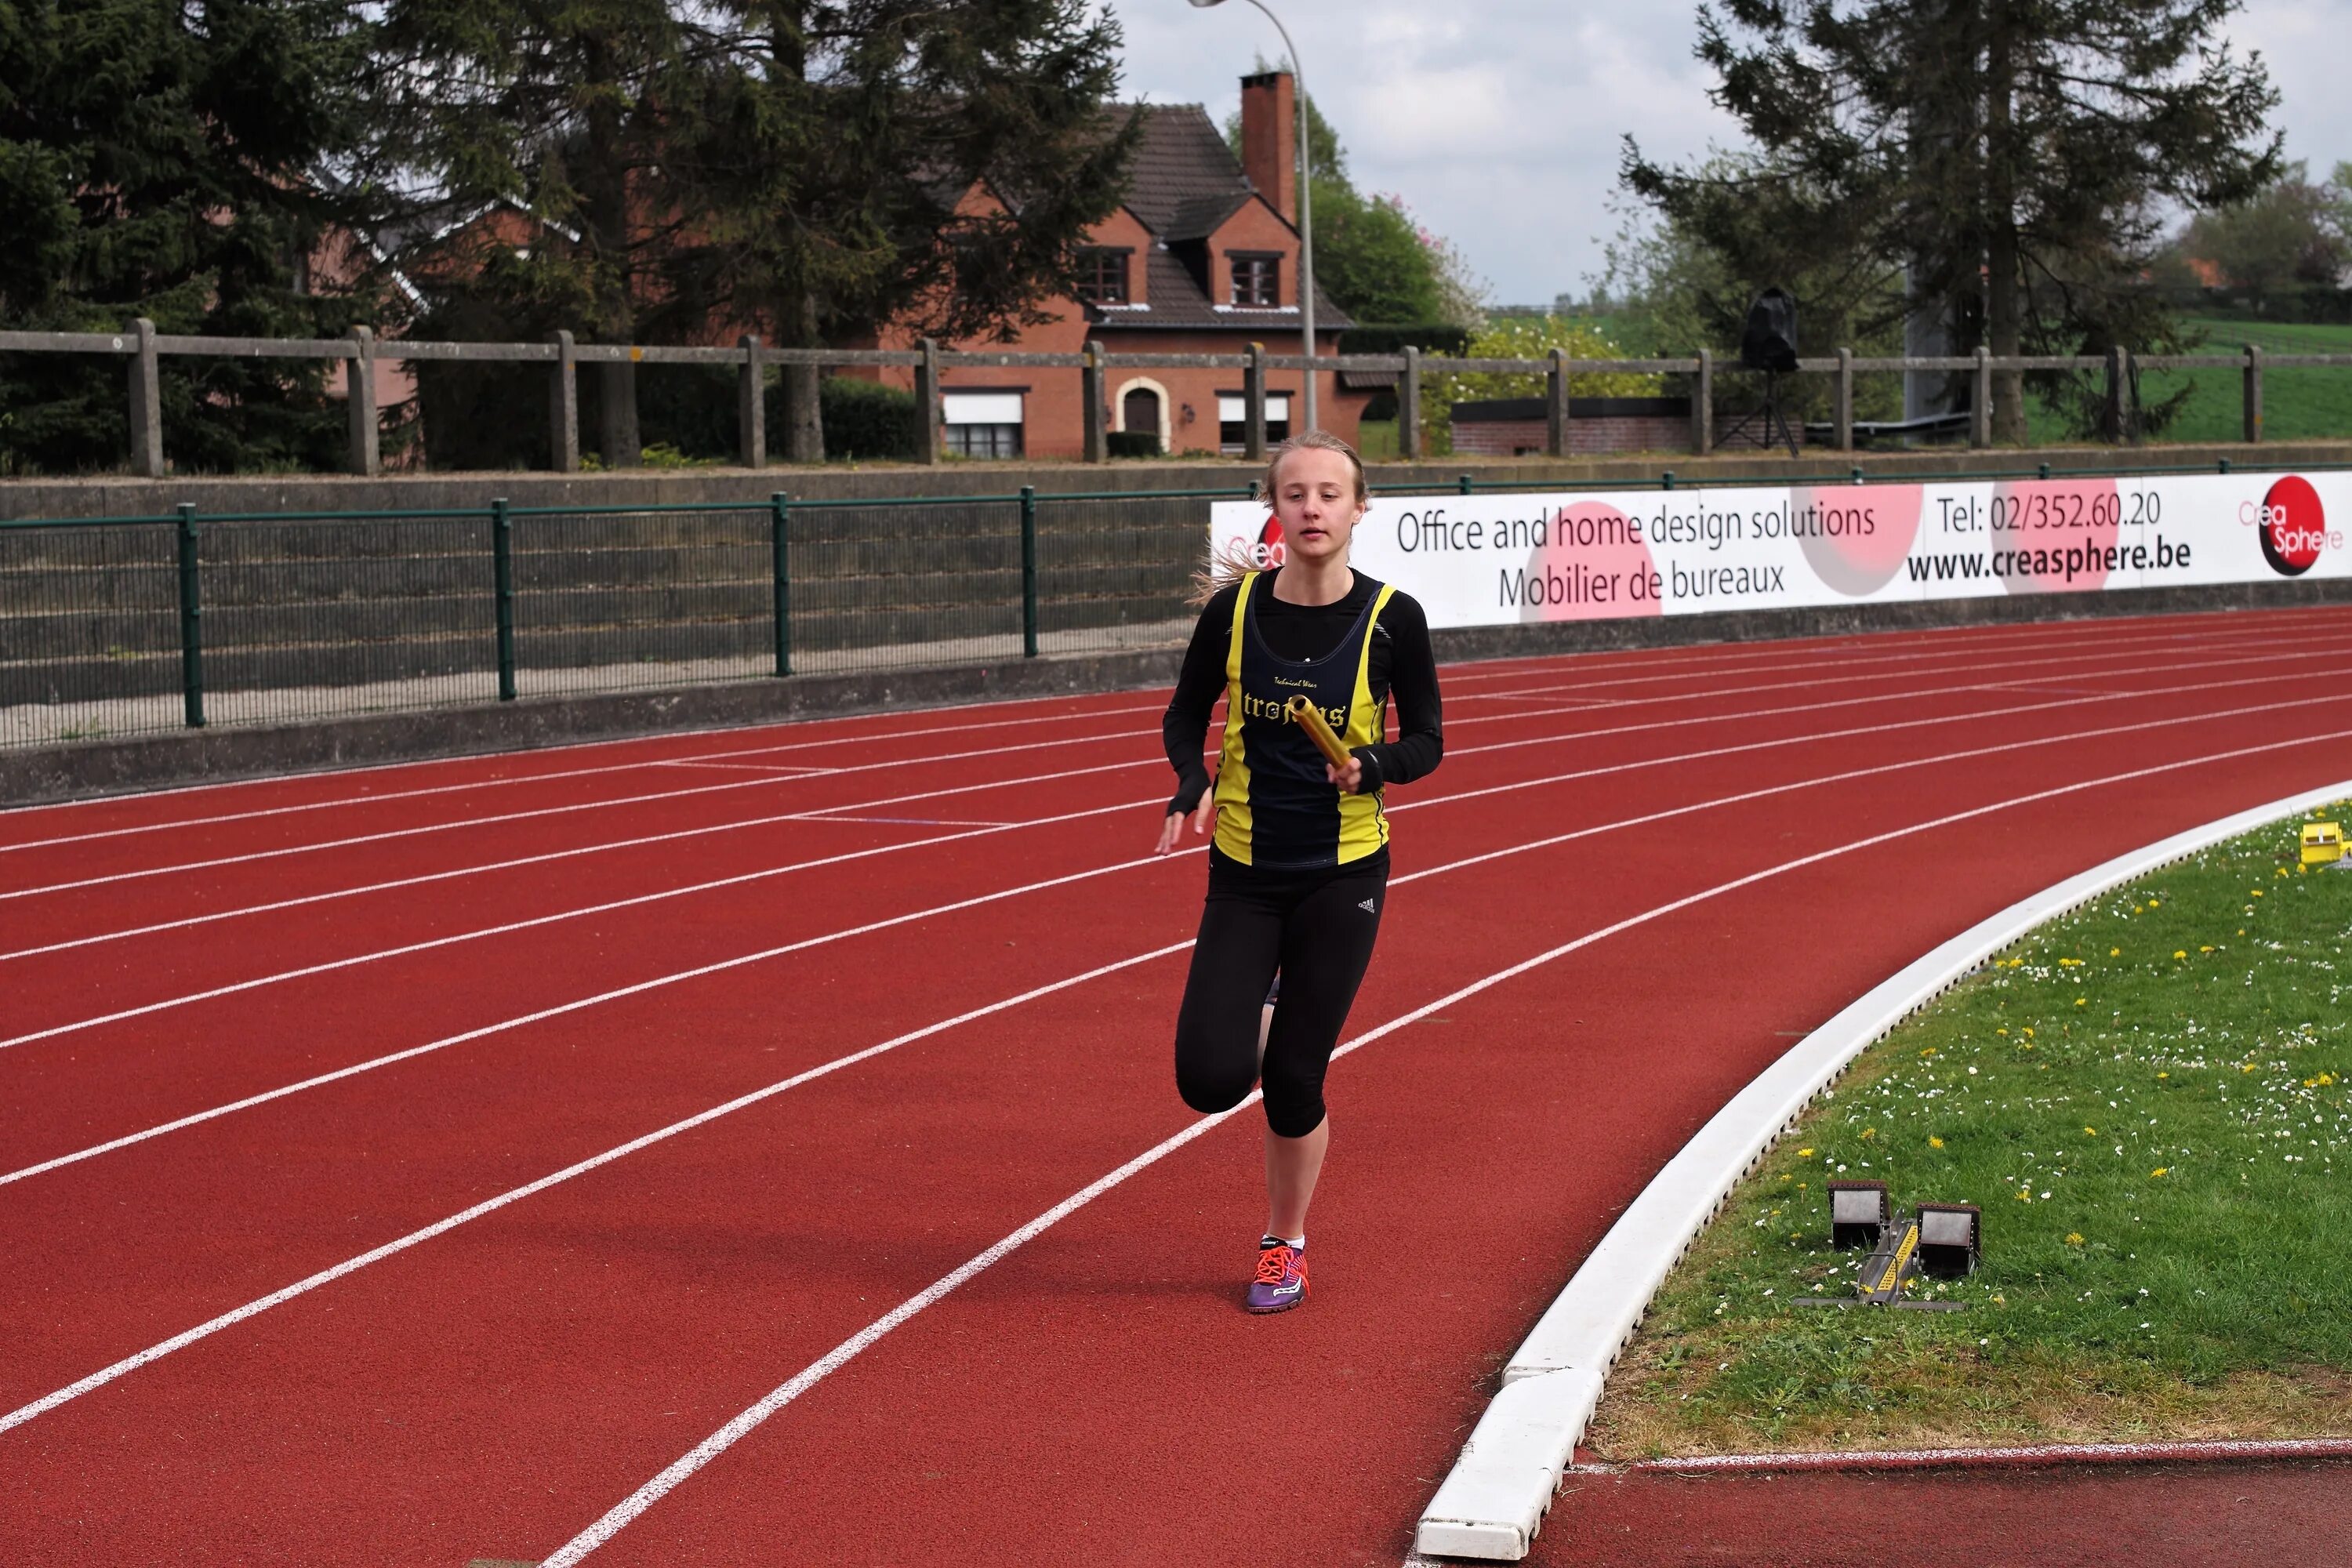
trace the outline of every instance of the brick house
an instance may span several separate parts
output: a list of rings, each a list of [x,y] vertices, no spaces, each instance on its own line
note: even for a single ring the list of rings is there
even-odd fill
[[[1239,370],[1121,369],[1121,353],[1239,353],[1255,341],[1277,355],[1301,353],[1294,87],[1289,72],[1271,72],[1242,79],[1244,153],[1238,162],[1202,106],[1146,106],[1142,139],[1123,206],[1093,229],[1076,298],[1047,301],[1054,319],[1007,342],[974,341],[941,344],[958,349],[1076,353],[1094,340],[1109,354],[1108,429],[1157,437],[1159,451],[1237,454],[1242,449],[1243,390]],[[947,450],[971,457],[1074,458],[1083,454],[1082,382],[1076,371],[949,366],[940,376]],[[1353,441],[1370,391],[1341,386],[1336,373],[1318,373],[1319,419],[1325,428]],[[1302,372],[1268,371],[1268,439],[1287,436],[1297,415]],[[1329,355],[1350,321],[1318,292],[1318,352]],[[887,380],[910,387],[911,372],[891,372]]]

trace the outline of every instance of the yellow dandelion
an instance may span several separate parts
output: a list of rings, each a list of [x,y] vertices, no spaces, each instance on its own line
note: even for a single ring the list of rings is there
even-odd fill
[[[2158,1167],[2151,1171],[2150,1174],[2152,1178],[2163,1178],[2168,1174],[2168,1167]]]
[[[2216,950],[2210,944],[2200,945],[2199,950],[2200,953],[2208,953]]]
[[[2074,1005],[2078,1006],[2087,1005],[2087,997],[2079,997],[2075,999]]]
[[[1931,1148],[1940,1149],[1945,1147],[1945,1142],[1939,1137],[1931,1135],[1929,1142]]]
[[[2084,1244],[2084,1238],[2081,1233],[2069,1233],[2064,1239],[2066,1245],[2078,1247]]]
[[[1997,1035],[2003,1037],[2008,1036],[2010,1032],[2006,1027],[2001,1027],[1997,1029]]]
[[[1813,1156],[1815,1151],[1811,1148],[1808,1147],[1798,1150],[1798,1157],[1801,1159],[1808,1159]]]
[[[2086,1135],[2095,1137],[2097,1136],[2097,1131],[2095,1127],[2087,1126],[2084,1127],[2084,1131]]]
[[[2031,1203],[2032,1199],[2031,1189],[2021,1189],[2016,1194],[2016,1201]]]
[[[2184,960],[2187,956],[2185,950],[2176,950],[2174,956],[2176,960]]]
[[[2110,956],[2120,956],[2120,950],[2119,945],[2110,948]]]
[[[2158,1080],[2168,1079],[2169,1075],[2168,1071],[2160,1071],[2156,1075]]]
[[[2033,1037],[2035,1032],[2032,1026],[2023,1026],[2021,1031],[2024,1037],[2030,1038]]]

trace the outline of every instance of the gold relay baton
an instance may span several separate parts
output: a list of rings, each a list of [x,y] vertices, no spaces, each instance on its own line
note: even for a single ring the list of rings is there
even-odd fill
[[[1318,748],[1334,767],[1344,769],[1352,759],[1350,753],[1316,705],[1305,694],[1295,694],[1286,702],[1285,712],[1287,719],[1304,728]]]

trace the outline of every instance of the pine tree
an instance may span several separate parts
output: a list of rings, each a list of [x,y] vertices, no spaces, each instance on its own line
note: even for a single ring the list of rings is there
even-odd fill
[[[1078,253],[1091,226],[1118,208],[1141,118],[1111,114],[1119,30],[1081,0],[711,0],[717,48],[690,72],[694,89],[678,100],[689,129],[672,151],[682,237],[664,265],[666,310],[681,321],[723,317],[762,328],[772,342],[800,348],[898,329],[945,338],[1003,336],[1043,320],[1042,301],[1073,291]],[[823,456],[815,370],[798,366],[786,374],[785,456],[803,461]]]
[[[1944,315],[1960,353],[1984,342],[1999,356],[2170,347],[2179,336],[2168,310],[2140,281],[2161,248],[2164,205],[2203,206],[2245,199],[2275,174],[2278,142],[2264,122],[2276,100],[2258,55],[2235,58],[2220,33],[2234,0],[1727,0],[1701,9],[1698,55],[1718,73],[1714,100],[1741,121],[1755,146],[1729,170],[1679,171],[1648,162],[1629,138],[1623,174],[1628,185],[1721,256],[1733,277],[1756,289],[1803,273],[1832,278],[1834,298],[1802,300],[1814,314],[1926,310]],[[2023,379],[2014,371],[1995,377],[1995,438],[2024,438]]]
[[[308,294],[305,265],[329,224],[364,216],[358,191],[320,176],[358,138],[351,86],[365,56],[358,7],[334,0],[0,0],[0,325],[20,330],[116,331],[145,315],[167,334],[334,336],[372,317],[365,299]],[[166,448],[183,470],[337,465],[342,414],[322,395],[328,367],[318,362],[167,357],[160,369]],[[119,466],[129,443],[121,362],[47,354],[0,356],[0,470],[71,471]]]

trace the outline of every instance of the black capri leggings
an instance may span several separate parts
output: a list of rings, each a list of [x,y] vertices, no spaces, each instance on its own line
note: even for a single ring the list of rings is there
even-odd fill
[[[1238,864],[1212,848],[1208,893],[1177,1026],[1176,1075],[1181,1098],[1194,1110],[1212,1113],[1236,1106],[1262,1077],[1267,1124],[1280,1137],[1303,1137],[1325,1119],[1322,1080],[1372,952],[1384,900],[1389,859],[1385,853],[1339,868],[1273,872]],[[1256,1050],[1262,1006],[1278,969],[1282,981],[1261,1069]]]

